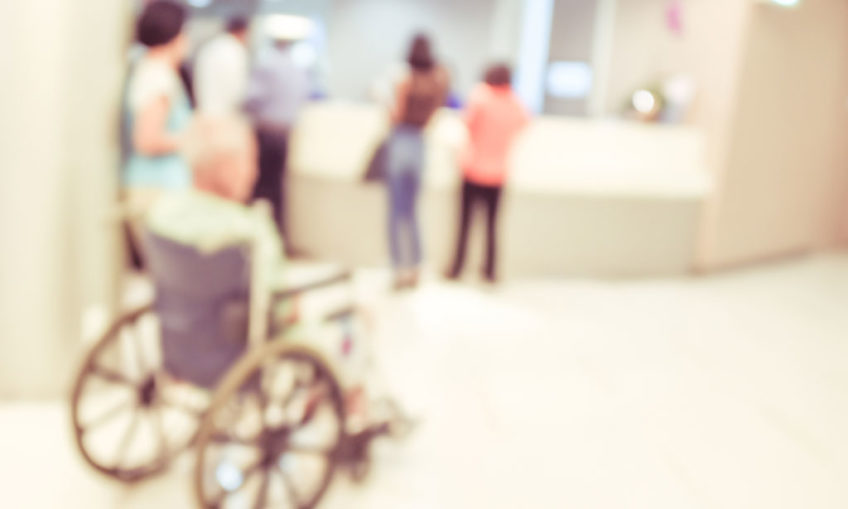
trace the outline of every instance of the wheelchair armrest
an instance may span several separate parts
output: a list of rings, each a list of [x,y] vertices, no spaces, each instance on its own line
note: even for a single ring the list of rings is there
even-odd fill
[[[332,322],[334,321],[352,317],[356,314],[357,310],[356,306],[351,305],[349,306],[342,307],[328,313],[324,316],[324,320],[328,322]]]
[[[283,301],[294,298],[308,292],[333,286],[339,284],[350,282],[354,274],[349,270],[345,270],[332,276],[304,284],[285,289],[274,293],[272,296],[272,302],[276,304]]]

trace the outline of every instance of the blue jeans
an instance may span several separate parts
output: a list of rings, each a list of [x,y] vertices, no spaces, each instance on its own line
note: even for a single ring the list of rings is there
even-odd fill
[[[420,129],[408,126],[397,126],[390,136],[387,151],[387,168],[386,177],[389,199],[389,239],[393,264],[396,269],[415,268],[421,264],[421,246],[416,211],[424,153],[424,140]]]

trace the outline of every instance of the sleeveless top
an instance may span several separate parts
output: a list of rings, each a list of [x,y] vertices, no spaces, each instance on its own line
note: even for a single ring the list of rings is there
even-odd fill
[[[421,128],[425,127],[434,113],[444,104],[447,92],[447,80],[443,72],[439,67],[428,71],[413,71],[411,75],[403,115],[401,119],[401,124]]]

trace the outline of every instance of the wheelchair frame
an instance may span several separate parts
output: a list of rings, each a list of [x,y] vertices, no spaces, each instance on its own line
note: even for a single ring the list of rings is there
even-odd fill
[[[180,386],[172,383],[161,365],[146,365],[143,340],[136,332],[145,318],[156,314],[152,303],[124,314],[115,322],[87,354],[74,384],[71,402],[71,417],[77,446],[86,461],[99,472],[122,482],[133,483],[163,472],[184,450],[197,449],[194,473],[194,491],[199,507],[221,507],[229,497],[237,495],[253,478],[262,477],[252,507],[266,507],[274,475],[282,481],[290,506],[299,509],[313,508],[319,503],[339,466],[348,468],[354,479],[360,480],[370,471],[369,444],[377,437],[389,434],[398,436],[407,432],[412,424],[393,406],[393,414],[385,422],[351,433],[347,428],[344,396],[337,377],[324,357],[314,349],[283,339],[269,339],[268,318],[272,305],[321,288],[351,283],[352,274],[348,271],[268,296],[260,291],[261,266],[251,262],[251,300],[246,351],[218,382],[207,405],[189,406],[166,399],[167,389]],[[259,457],[243,470],[241,485],[224,487],[216,479],[217,492],[211,493],[208,461],[215,447],[223,449],[243,447],[253,450]],[[96,457],[87,439],[94,425],[115,419],[124,411],[133,412],[131,423],[118,444],[117,459],[106,461]],[[130,390],[130,401],[101,414],[94,423],[83,416],[83,403],[87,387],[93,380]],[[309,495],[303,493],[289,472],[285,472],[282,463],[288,456],[300,454],[325,460],[326,466]],[[330,432],[332,441],[322,449],[300,450],[293,440],[295,433],[313,422],[322,410],[325,422],[334,421],[338,429]],[[126,458],[142,415],[148,419],[157,441],[152,455],[137,466],[126,466]],[[289,393],[272,395],[263,389],[264,375],[285,364],[300,373],[311,373],[311,381],[294,377]],[[227,416],[234,407],[245,406],[249,400],[256,406],[260,429],[249,437],[227,428],[234,423]],[[164,417],[166,407],[197,422],[190,434],[169,445]],[[119,357],[127,348],[134,350],[135,375],[104,365],[104,359]],[[329,314],[325,320],[335,320],[354,315],[355,309],[351,307]],[[300,416],[292,420],[288,414],[295,401],[300,403]],[[280,411],[270,399],[284,396]],[[112,347],[120,351],[109,354]]]

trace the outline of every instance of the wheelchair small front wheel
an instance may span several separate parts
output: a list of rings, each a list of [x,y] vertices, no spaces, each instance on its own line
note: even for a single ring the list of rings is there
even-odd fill
[[[326,362],[315,351],[283,341],[276,341],[250,352],[231,369],[220,385],[198,435],[195,474],[195,493],[200,507],[213,508],[234,506],[312,509],[318,504],[332,480],[344,434],[344,403],[341,389],[336,378]]]

